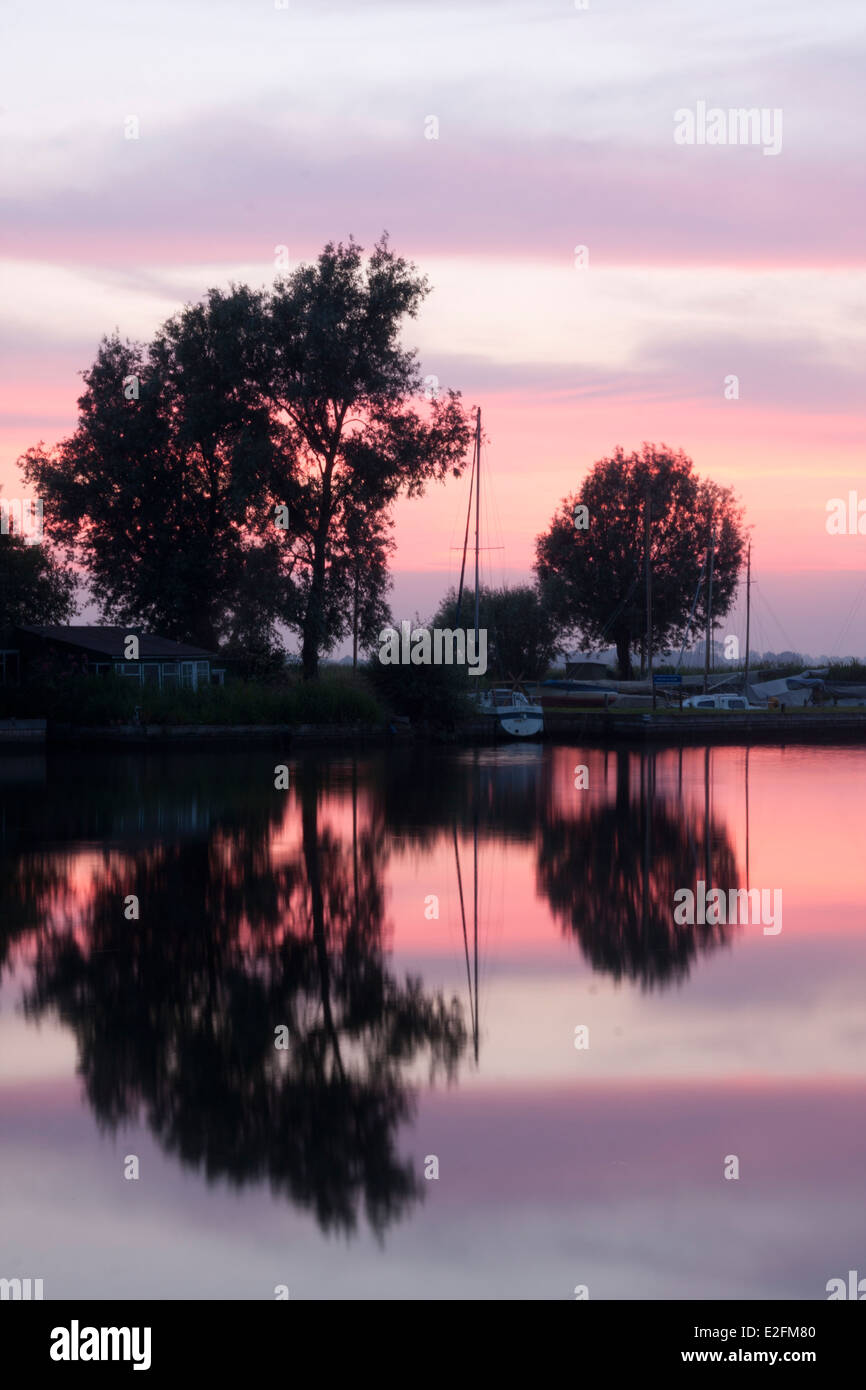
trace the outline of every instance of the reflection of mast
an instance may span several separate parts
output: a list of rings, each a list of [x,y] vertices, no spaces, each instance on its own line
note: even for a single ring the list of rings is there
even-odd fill
[[[476,1064],[479,1056],[478,989],[478,825],[476,809],[473,832],[474,868],[474,965],[475,982],[473,990],[472,972],[470,962],[468,937],[456,824],[453,827],[453,837],[464,943],[474,1052]]]
[[[704,825],[705,873],[705,880],[707,891],[712,887],[711,829],[710,824],[710,748],[708,744],[705,749],[704,770],[705,792]]]
[[[747,745],[745,753],[745,809],[746,831],[746,887],[750,889],[751,883],[749,869],[749,757],[750,749]]]
[[[358,860],[357,815],[357,796],[358,790],[357,761],[355,757],[352,764],[352,830],[353,864],[354,926],[357,932],[359,923],[358,901],[359,897]]]

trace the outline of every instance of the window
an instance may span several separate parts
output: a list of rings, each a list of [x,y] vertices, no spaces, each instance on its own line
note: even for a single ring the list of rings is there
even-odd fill
[[[696,705],[697,708],[715,708],[714,700],[711,698],[706,698],[708,699],[699,700]]]
[[[746,708],[746,703],[744,699],[736,698],[731,698],[728,703],[730,709],[742,709]]]
[[[142,666],[143,678],[142,683],[147,686],[159,686],[159,678],[160,670],[158,664],[154,663],[147,663]]]
[[[140,667],[138,663],[126,662],[115,663],[115,672],[125,677],[136,679],[140,684],[141,678]]]
[[[195,678],[195,665],[193,662],[185,661],[180,663],[181,673],[181,686],[184,688],[194,688]]]
[[[161,668],[162,672],[162,689],[177,688],[179,682],[178,669],[177,663],[164,663]]]
[[[196,679],[197,688],[208,684],[209,676],[209,661],[199,661],[195,664],[197,668]]]

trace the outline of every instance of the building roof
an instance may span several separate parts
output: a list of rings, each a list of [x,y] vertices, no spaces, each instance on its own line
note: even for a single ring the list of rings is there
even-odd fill
[[[138,636],[140,659],[169,661],[190,660],[212,660],[217,657],[217,653],[190,644],[177,642],[158,635],[145,633],[140,629],[130,626],[99,626],[55,625],[44,626],[22,625],[19,630],[51,641],[64,643],[94,655],[121,661],[125,659],[124,647],[125,639],[130,635]]]

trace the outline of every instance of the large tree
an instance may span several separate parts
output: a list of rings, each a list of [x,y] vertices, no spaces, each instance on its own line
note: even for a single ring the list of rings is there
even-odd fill
[[[362,250],[355,242],[326,245],[315,264],[304,265],[276,285],[270,303],[270,397],[287,434],[284,464],[287,476],[298,483],[300,496],[292,527],[293,578],[301,597],[299,623],[304,677],[316,676],[320,655],[352,631],[355,570],[346,560],[358,535],[376,536],[391,505],[399,495],[419,496],[430,481],[461,474],[470,437],[470,424],[456,391],[443,391],[419,409],[423,383],[415,352],[403,347],[400,337],[406,318],[414,318],[430,287],[412,264],[393,254],[384,235],[364,264]],[[376,565],[367,568],[368,579],[375,577]]]
[[[85,568],[104,614],[212,646],[221,638],[259,648],[271,638],[277,618],[300,633],[304,677],[316,676],[320,656],[355,630],[363,642],[386,611],[389,512],[398,495],[420,496],[428,482],[461,473],[471,430],[457,392],[446,390],[421,406],[422,379],[415,354],[399,340],[406,319],[414,317],[429,288],[414,266],[394,254],[383,236],[365,263],[358,244],[327,244],[315,264],[302,266],[268,292],[241,287],[210,291],[204,303],[190,306],[168,322],[148,347],[105,338],[85,379],[77,432],[55,449],[33,448],[22,459],[25,476],[50,503],[51,533]]]
[[[50,451],[40,444],[21,460],[25,477],[46,500],[46,529],[84,568],[103,614],[115,621],[146,624],[169,636],[211,646],[237,627],[238,616],[245,614],[257,638],[273,623],[273,605],[286,606],[284,586],[275,594],[275,581],[262,585],[262,571],[270,550],[270,576],[277,574],[282,533],[275,528],[261,480],[271,467],[282,433],[252,368],[263,361],[264,297],[243,287],[227,293],[212,289],[204,303],[188,307],[164,325],[147,348],[110,336],[101,342],[94,364],[83,374],[86,388],[79,401],[79,422],[75,434]]]
[[[631,677],[631,651],[642,647],[646,630],[645,564],[647,517],[649,521],[653,649],[657,651],[696,636],[706,620],[709,584],[707,554],[712,555],[712,615],[714,628],[724,617],[733,602],[744,551],[742,510],[730,489],[697,477],[691,460],[680,450],[647,444],[627,456],[622,449],[594,464],[577,492],[563,499],[547,532],[537,538],[535,567],[546,606],[578,639],[583,650],[611,642],[615,645],[622,678]]]

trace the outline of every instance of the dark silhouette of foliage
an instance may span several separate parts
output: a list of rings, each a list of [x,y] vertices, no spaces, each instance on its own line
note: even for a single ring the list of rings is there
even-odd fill
[[[621,449],[594,464],[578,491],[562,501],[547,532],[537,538],[535,567],[545,604],[563,625],[578,636],[584,651],[612,642],[616,647],[621,677],[631,677],[631,652],[644,641],[646,626],[644,571],[647,505],[650,510],[650,556],[652,576],[653,647],[656,652],[696,635],[706,621],[708,588],[705,576],[693,620],[689,619],[713,528],[715,532],[712,607],[714,628],[722,621],[734,599],[745,546],[741,510],[731,490],[696,477],[691,460],[681,451],[647,444],[628,456]],[[576,507],[588,509],[585,528],[575,524]]]

